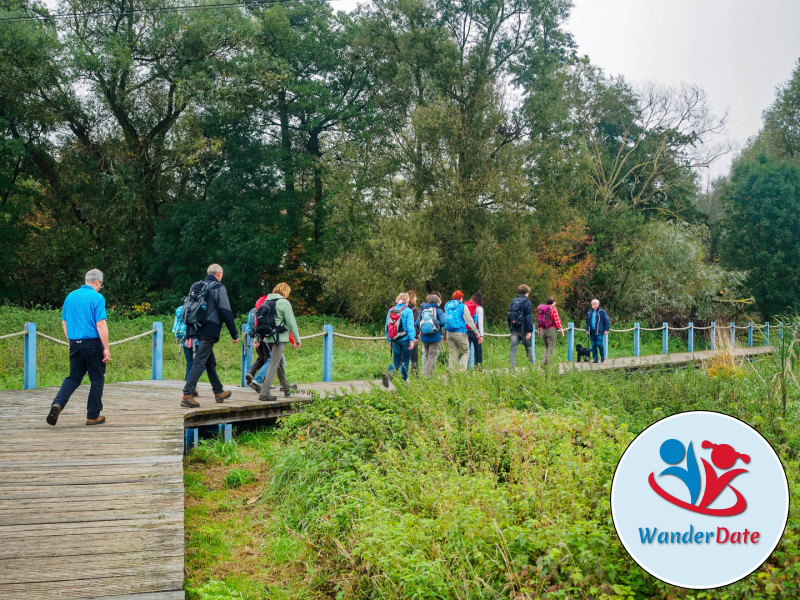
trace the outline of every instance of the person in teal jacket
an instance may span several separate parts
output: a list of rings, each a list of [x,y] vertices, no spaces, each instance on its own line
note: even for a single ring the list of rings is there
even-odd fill
[[[389,381],[393,372],[399,370],[404,380],[408,381],[408,371],[412,348],[416,346],[416,338],[413,311],[408,307],[409,295],[404,292],[397,296],[395,306],[387,312],[385,327],[386,340],[391,343],[393,362],[382,376],[382,382],[385,387],[389,387]],[[389,331],[394,332],[392,336]]]
[[[291,290],[287,283],[283,282],[276,285],[268,296],[266,302],[276,300],[275,309],[275,323],[279,328],[280,333],[269,336],[265,336],[263,342],[270,344],[270,365],[265,376],[259,397],[260,401],[274,401],[278,398],[271,394],[271,386],[276,374],[286,397],[290,397],[292,388],[286,377],[283,356],[286,344],[290,342],[290,332],[296,341],[293,345],[296,349],[301,347],[301,340],[297,324],[291,304],[288,300]]]

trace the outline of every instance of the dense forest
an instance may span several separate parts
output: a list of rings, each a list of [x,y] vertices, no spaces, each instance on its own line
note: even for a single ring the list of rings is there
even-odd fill
[[[225,3],[194,11],[173,0],[68,0],[52,13],[36,0],[6,0],[0,9],[0,249],[7,268],[0,303],[58,305],[89,267],[106,272],[105,292],[112,304],[168,311],[212,261],[222,264],[234,308],[241,311],[278,280],[289,281],[300,312],[338,313],[369,321],[402,289],[483,291],[489,316],[502,316],[519,282],[529,283],[534,299],[553,293],[567,309],[578,309],[597,296],[620,318],[632,316],[649,321],[703,319],[745,311],[766,317],[800,306],[800,65],[778,91],[760,132],[739,154],[728,177],[702,186],[697,171],[730,149],[717,143],[726,121],[710,113],[702,89],[634,86],[602,71],[578,52],[565,26],[570,0],[375,0],[349,13],[335,12],[322,0]]]

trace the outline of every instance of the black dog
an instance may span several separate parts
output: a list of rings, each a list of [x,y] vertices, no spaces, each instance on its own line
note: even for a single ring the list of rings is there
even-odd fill
[[[590,362],[591,352],[590,348],[585,348],[580,344],[576,345],[577,358],[577,362],[581,362],[581,358],[585,357],[587,362]]]

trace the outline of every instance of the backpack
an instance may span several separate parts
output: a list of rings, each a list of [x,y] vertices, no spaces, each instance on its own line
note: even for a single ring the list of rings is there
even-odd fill
[[[459,300],[449,300],[445,306],[445,324],[444,326],[447,331],[455,332],[466,331],[466,323],[463,315],[464,303]]]
[[[250,337],[256,337],[256,315],[257,309],[253,307],[248,313],[246,324],[247,324],[247,335]]]
[[[203,326],[207,319],[207,299],[211,286],[208,281],[200,281],[192,284],[189,293],[184,299],[184,303],[182,307],[182,318],[186,325],[191,325],[198,328]]]
[[[178,306],[175,312],[175,317],[172,328],[172,332],[176,339],[181,340],[185,339],[187,334],[186,329],[186,324],[182,317],[183,309],[183,305]]]
[[[540,329],[545,329],[555,327],[555,323],[552,317],[552,305],[540,304],[537,308],[537,327]]]
[[[399,308],[394,307],[389,310],[388,315],[387,334],[390,340],[393,341],[400,339],[407,334],[404,330],[401,316],[402,312],[407,307],[403,306]]]
[[[287,331],[285,326],[276,324],[276,315],[277,311],[276,306],[278,299],[264,301],[255,313],[255,326],[254,333],[262,337],[266,336],[273,337],[279,334]]]
[[[436,307],[432,306],[424,308],[421,312],[419,328],[421,333],[426,335],[430,335],[435,333],[441,329],[441,325],[438,320]]]
[[[523,333],[525,329],[525,324],[524,307],[528,299],[523,297],[517,297],[512,300],[508,313],[508,320],[511,333],[512,332],[519,333]]]

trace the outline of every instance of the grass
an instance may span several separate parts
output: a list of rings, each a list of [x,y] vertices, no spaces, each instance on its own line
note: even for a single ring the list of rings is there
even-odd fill
[[[334,342],[334,381],[376,379],[390,362],[389,345],[381,341],[358,341],[335,337]],[[148,315],[128,316],[109,311],[110,341],[125,339],[151,329],[154,321],[162,321],[165,331],[162,371],[164,379],[183,379],[185,371],[184,357],[171,334],[172,315],[152,316]],[[152,378],[152,359],[151,340],[150,336],[111,347],[112,357],[105,377],[108,382],[140,380]],[[36,322],[38,331],[63,340],[59,310],[32,310],[2,305],[0,309],[0,335],[24,330],[24,322]],[[287,349],[287,376],[294,382],[313,382],[322,380],[322,337],[305,341],[301,350]],[[60,385],[69,370],[66,348],[40,337],[37,341],[37,386],[42,387]],[[22,337],[0,340],[0,389],[21,389],[23,385],[24,349]],[[231,342],[227,332],[223,332],[221,340],[215,347],[219,374],[224,384],[231,386],[240,385],[241,346]],[[298,318],[301,335],[319,333],[325,323],[332,323],[335,332],[364,337],[377,335],[381,332],[380,324],[364,327],[351,324],[340,318],[315,316]],[[484,341],[484,367],[490,369],[508,366],[509,339],[487,337]],[[609,357],[633,356],[633,333],[611,334],[609,346]],[[661,332],[643,332],[641,336],[641,354],[661,354]],[[686,351],[686,340],[675,335],[669,339],[669,352]],[[566,338],[558,336],[556,352],[557,360],[566,360],[567,349]],[[707,340],[698,331],[695,349],[707,348]],[[537,364],[541,361],[543,346],[541,340],[536,339]],[[576,343],[586,343],[582,330],[576,330]],[[440,367],[446,366],[446,347],[440,356]],[[525,361],[523,348],[518,350],[518,365]],[[508,333],[502,328],[489,328],[492,333]],[[616,324],[617,329],[629,328],[633,324]],[[244,316],[236,321],[243,324]]]
[[[392,393],[380,390],[312,404],[307,411],[283,420],[280,429],[242,435],[235,444],[241,462],[226,465],[231,452],[219,447],[186,465],[194,478],[187,486],[187,503],[196,513],[187,519],[187,547],[196,552],[188,563],[187,598],[297,598],[320,599],[369,598],[404,599],[418,598],[611,599],[631,598],[698,599],[792,598],[800,596],[800,512],[798,400],[798,362],[794,356],[787,363],[788,378],[775,378],[779,364],[769,357],[753,364],[724,357],[702,369],[653,371],[648,373],[570,373],[560,376],[538,370],[456,375],[444,380],[414,381]],[[633,436],[663,416],[694,409],[723,411],[745,421],[766,436],[781,457],[790,479],[791,511],[784,539],[766,563],[752,575],[721,590],[694,591],[675,588],[654,579],[632,562],[618,541],[609,515],[608,494],[616,463]],[[224,481],[237,468],[255,473],[256,482],[227,490]],[[227,508],[230,501],[242,507],[233,516]],[[255,544],[259,550],[252,556],[245,550]]]

